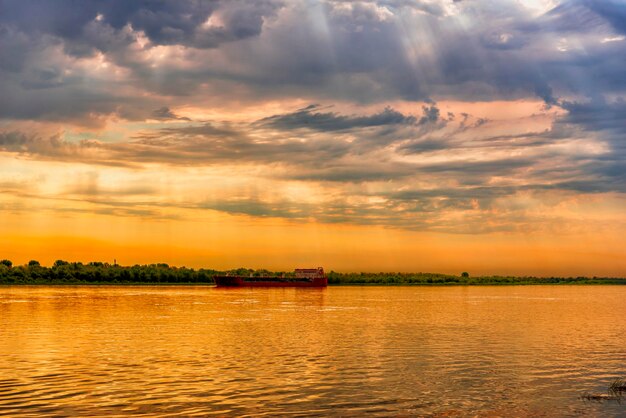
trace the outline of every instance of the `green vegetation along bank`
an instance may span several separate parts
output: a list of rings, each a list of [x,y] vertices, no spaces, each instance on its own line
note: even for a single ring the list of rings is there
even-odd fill
[[[163,263],[159,264],[124,266],[99,262],[82,263],[58,260],[50,267],[42,266],[35,259],[24,265],[14,265],[10,260],[0,260],[0,285],[74,284],[214,284],[213,275],[228,273],[242,275],[264,276],[284,273],[288,277],[294,273],[288,272],[271,272],[267,270],[255,270],[243,268],[226,271],[207,269],[195,269],[183,267],[173,267]],[[617,284],[626,285],[626,278],[592,277],[526,277],[492,276],[471,277],[466,271],[457,276],[431,273],[339,273],[331,271],[328,275],[330,285],[524,285],[547,284]]]

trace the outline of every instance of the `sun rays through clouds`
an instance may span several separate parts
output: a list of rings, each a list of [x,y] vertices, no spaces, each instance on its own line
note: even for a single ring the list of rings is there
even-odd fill
[[[96,245],[104,256],[118,251],[120,240],[133,247],[136,259],[150,260],[151,251],[197,266],[208,260],[227,267],[238,260],[286,268],[297,262],[333,262],[340,268],[457,269],[456,259],[474,263],[477,271],[538,274],[588,272],[623,273],[623,256],[626,135],[626,9],[621,2],[556,1],[514,2],[435,1],[205,2],[54,2],[0,0],[0,207],[3,226],[12,240],[41,240],[41,258],[54,257],[50,236],[103,240]],[[311,245],[266,244],[273,236],[291,243],[304,236]],[[152,230],[161,233],[160,251],[154,251]]]

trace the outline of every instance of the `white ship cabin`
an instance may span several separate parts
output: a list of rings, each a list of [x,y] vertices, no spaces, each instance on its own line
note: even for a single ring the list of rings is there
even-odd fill
[[[325,277],[323,268],[321,267],[317,267],[319,268],[305,269],[295,269],[295,272],[296,278],[301,279],[310,279],[321,278]]]

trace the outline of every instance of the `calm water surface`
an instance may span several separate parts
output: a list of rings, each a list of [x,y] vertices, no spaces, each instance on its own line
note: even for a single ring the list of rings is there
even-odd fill
[[[340,415],[423,416],[626,416],[626,401],[597,403],[580,400],[583,393],[605,393],[613,378],[626,377],[626,287],[606,286],[429,287],[336,287],[325,289],[219,289],[208,287],[0,287],[0,415],[113,416],[141,415],[296,416]]]

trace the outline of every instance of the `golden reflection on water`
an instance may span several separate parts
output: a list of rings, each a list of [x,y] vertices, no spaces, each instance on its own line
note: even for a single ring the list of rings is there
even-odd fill
[[[578,398],[585,393],[602,393],[614,378],[626,376],[626,287],[610,286],[426,287],[333,287],[326,289],[218,289],[210,287],[0,287],[0,415],[196,415],[240,416],[245,415],[421,415],[588,416],[624,416],[626,405],[615,402],[589,403]]]

